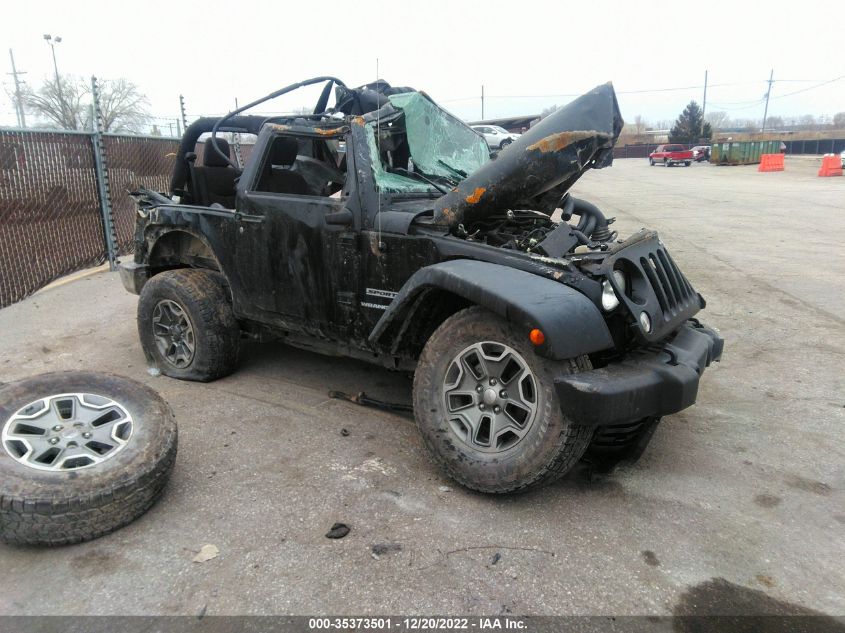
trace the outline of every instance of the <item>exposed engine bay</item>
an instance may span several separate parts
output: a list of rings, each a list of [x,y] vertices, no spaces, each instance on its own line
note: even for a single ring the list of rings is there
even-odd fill
[[[486,216],[475,221],[468,228],[460,224],[455,233],[458,237],[506,249],[510,249],[552,257],[561,257],[582,245],[591,249],[606,250],[618,234],[608,228],[615,218],[607,219],[599,209],[590,203],[566,194],[560,208],[562,221],[554,222],[549,214],[534,210],[508,210],[503,213]],[[579,219],[575,224],[569,223],[574,215]]]

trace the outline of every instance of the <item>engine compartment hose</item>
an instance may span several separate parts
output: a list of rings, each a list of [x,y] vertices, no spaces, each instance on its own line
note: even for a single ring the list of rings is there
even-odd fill
[[[607,219],[598,207],[591,203],[585,200],[569,196],[573,203],[573,212],[580,215],[580,221],[576,229],[595,241],[607,241],[613,235],[609,229]]]

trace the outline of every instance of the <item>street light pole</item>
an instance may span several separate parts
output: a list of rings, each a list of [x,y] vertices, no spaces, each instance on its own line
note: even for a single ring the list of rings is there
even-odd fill
[[[61,43],[62,39],[59,35],[53,38],[50,34],[44,34],[43,38],[50,45],[51,49],[59,101],[59,106],[61,110],[62,122],[66,126],[68,113],[61,84],[59,72],[58,70],[55,49],[55,44]]]

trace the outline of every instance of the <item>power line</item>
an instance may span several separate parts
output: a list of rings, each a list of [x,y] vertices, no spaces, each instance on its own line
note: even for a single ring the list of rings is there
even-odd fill
[[[818,88],[840,80],[845,78],[845,74],[840,76],[829,80],[827,80],[812,86],[781,95],[771,98],[774,99],[783,98]]]
[[[616,94],[622,95],[627,94],[643,94],[698,90],[705,88],[704,84],[696,85],[628,90],[616,90]],[[548,94],[506,95],[493,95],[485,94],[485,99],[514,99],[579,97],[582,93],[552,93]],[[759,84],[759,81],[743,81],[739,82],[707,83],[707,89],[737,86]],[[841,76],[803,89],[772,98],[781,98],[816,88],[841,79],[845,76]],[[476,100],[478,96],[468,96],[441,100],[442,103]],[[812,79],[772,79],[772,83],[801,82],[819,81]],[[761,104],[762,99],[753,101]],[[752,103],[748,101],[735,103]]]

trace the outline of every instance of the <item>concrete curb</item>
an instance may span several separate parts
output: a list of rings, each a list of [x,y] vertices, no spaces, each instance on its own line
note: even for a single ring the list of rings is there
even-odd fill
[[[64,276],[41,288],[30,296],[36,296],[44,292],[48,291],[102,272],[109,272],[109,266],[107,262],[99,266],[78,271]]]

